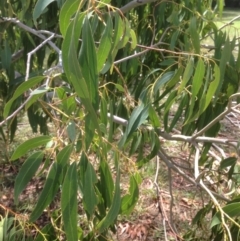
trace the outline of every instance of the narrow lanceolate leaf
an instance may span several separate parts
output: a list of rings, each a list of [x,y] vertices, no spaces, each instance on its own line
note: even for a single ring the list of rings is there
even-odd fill
[[[11,63],[11,51],[10,47],[8,43],[9,42],[5,40],[4,43],[4,49],[0,49],[1,58],[2,66],[5,69],[9,71],[9,70]]]
[[[38,17],[42,14],[45,9],[51,2],[56,1],[54,0],[38,0],[34,8],[33,13],[33,21],[35,22]]]
[[[134,176],[131,176],[130,179],[130,183],[129,194],[127,194],[122,198],[121,205],[121,214],[126,215],[130,214],[133,209],[135,206],[138,200],[139,193],[138,184]]]
[[[154,84],[154,86],[153,91],[155,95],[156,95],[160,88],[165,84],[172,79],[175,73],[174,71],[171,71],[167,72],[163,74],[158,78]]]
[[[192,85],[192,92],[190,108],[188,115],[188,117],[185,123],[186,124],[191,120],[197,96],[201,87],[202,85],[203,87],[203,80],[205,73],[205,67],[204,63],[202,59],[199,59],[197,65],[194,75]]]
[[[45,145],[53,138],[50,136],[39,136],[26,141],[23,144],[19,145],[13,154],[11,158],[11,160],[15,160],[20,157],[24,155],[30,150],[37,147],[44,145]]]
[[[183,89],[184,89],[192,75],[194,67],[194,58],[190,57],[190,59],[189,59],[185,70],[183,75],[182,80],[178,89],[178,93],[181,93]]]
[[[66,36],[63,42],[62,54],[63,56],[63,62],[66,75],[68,79],[72,84],[77,94],[81,98],[81,102],[84,106],[86,110],[90,113],[94,126],[98,131],[98,133],[101,137],[101,132],[98,124],[98,120],[96,112],[93,107],[90,94],[85,80],[83,77],[81,69],[78,61],[77,54],[77,49],[79,41],[78,40],[81,31],[82,23],[85,14],[76,14],[73,22],[68,27]]]
[[[103,67],[110,53],[112,44],[112,40],[113,26],[112,19],[110,15],[108,15],[107,18],[106,25],[100,41],[99,47],[97,53],[97,64],[98,68],[97,71],[100,72],[100,71]]]
[[[97,179],[95,171],[92,165],[88,160],[87,162],[87,166],[86,170],[84,174],[83,185],[83,197],[84,207],[87,213],[89,218],[91,218],[92,215],[97,204],[97,197],[94,188],[94,186],[97,181]]]
[[[206,97],[201,101],[200,108],[200,112],[199,114],[203,113],[203,112],[208,106],[213,98],[216,91],[219,85],[220,79],[220,70],[216,63],[215,65],[214,68],[214,79],[210,84],[208,90],[206,94]]]
[[[4,111],[4,117],[5,119],[8,115],[10,111],[12,104],[14,101],[15,100],[24,93],[33,87],[38,83],[42,81],[45,77],[46,76],[37,76],[39,77],[34,77],[30,79],[29,80],[24,82],[18,87],[14,93],[13,97],[9,100],[5,106]]]
[[[193,17],[190,22],[190,24],[189,31],[193,46],[195,50],[195,53],[200,54],[200,39],[199,34],[197,30],[196,17]]]
[[[115,185],[115,191],[112,204],[106,216],[101,220],[97,226],[97,230],[101,233],[105,231],[111,224],[113,224],[119,213],[121,205],[121,201],[120,186],[120,172],[118,167],[117,174]]]
[[[148,112],[149,106],[144,106],[143,104],[134,109],[132,114],[130,118],[127,126],[126,131],[120,141],[119,144],[120,147],[123,147],[128,137],[145,121],[148,116]]]
[[[67,0],[64,4],[62,8],[61,9],[60,13],[59,22],[60,30],[63,36],[64,37],[65,37],[67,30],[68,27],[71,21],[71,19],[76,12],[78,8],[82,7],[78,5],[83,5],[86,0],[85,1],[73,0]]]
[[[83,79],[84,77],[89,92],[89,96],[93,106],[97,111],[98,107],[98,82],[97,65],[97,61],[96,50],[90,25],[88,18],[89,17],[85,17],[84,22],[82,28],[82,43],[79,56],[79,61],[82,73]]]
[[[216,97],[217,97],[221,90],[224,79],[225,72],[227,63],[228,63],[231,57],[232,53],[230,40],[227,38],[225,42],[225,44],[223,48],[221,57],[219,66],[220,72],[220,78],[219,83],[217,87],[216,93]],[[217,101],[217,98],[216,99]]]
[[[57,192],[59,188],[61,175],[62,171],[62,169],[61,165],[56,162],[54,162],[50,169],[49,173],[45,182],[45,184],[35,207],[33,211],[30,216],[30,222],[34,222],[35,220],[39,218],[45,208],[51,203]]]
[[[78,239],[77,215],[77,189],[78,191],[77,182],[77,169],[75,161],[73,164],[69,166],[66,174],[64,180],[62,189],[61,202],[62,215],[63,219],[64,228],[67,238],[67,240],[77,241]]]
[[[229,157],[225,159],[223,159],[220,163],[220,168],[223,169],[227,167],[229,167],[235,165],[237,161],[237,158],[235,157]]]
[[[43,159],[44,153],[41,151],[40,151],[33,154],[25,161],[20,170],[15,180],[14,191],[14,199],[16,203],[18,198],[18,197],[23,190],[24,190],[28,183],[34,175],[38,169]]]
[[[104,200],[105,206],[106,207],[110,207],[112,203],[113,194],[114,188],[114,184],[112,176],[109,165],[108,164],[105,160],[102,160],[100,164],[99,171],[100,175],[100,179],[99,188],[101,192],[101,194]]]
[[[233,217],[240,216],[240,204],[238,201],[237,203],[233,203],[229,204],[222,208],[223,210],[228,216]],[[219,211],[213,216],[212,220],[210,228],[211,228],[216,225],[220,224],[222,222],[221,217],[221,213]],[[227,219],[225,216],[225,220]]]

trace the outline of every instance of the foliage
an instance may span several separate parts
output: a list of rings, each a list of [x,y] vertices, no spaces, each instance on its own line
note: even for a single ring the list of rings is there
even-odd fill
[[[11,162],[27,154],[27,158],[16,178],[14,196],[16,204],[19,196],[34,175],[47,174],[44,187],[30,216],[29,222],[35,222],[60,193],[61,199],[59,216],[63,224],[56,225],[55,230],[58,240],[63,234],[66,240],[107,240],[110,230],[115,232],[115,225],[118,215],[130,214],[137,202],[139,193],[138,189],[141,179],[136,169],[141,167],[157,156],[171,169],[181,172],[173,163],[169,166],[168,156],[163,149],[160,137],[189,143],[195,156],[194,165],[194,179],[188,179],[198,185],[210,195],[211,202],[198,213],[192,223],[200,227],[203,217],[213,211],[211,239],[220,240],[237,234],[240,227],[238,223],[239,199],[234,193],[231,200],[219,194],[209,191],[204,182],[206,175],[198,170],[200,166],[206,170],[214,164],[208,152],[214,143],[228,144],[237,149],[239,144],[217,138],[220,128],[220,121],[228,112],[236,110],[236,106],[232,106],[232,99],[239,89],[240,50],[236,56],[232,53],[239,44],[236,37],[230,39],[224,30],[218,29],[213,20],[217,10],[222,10],[223,1],[219,0],[216,10],[212,11],[210,1],[186,0],[172,1],[148,1],[104,0],[98,1],[72,0],[42,1],[41,0],[1,2],[1,41],[0,66],[1,71],[0,88],[1,107],[0,120],[0,133],[6,142],[13,140],[17,127],[20,112],[27,113],[33,132],[39,132],[46,135],[35,137],[19,145],[11,156]],[[213,170],[219,177],[223,172],[228,176],[225,181],[238,185],[236,158],[222,158],[218,171]],[[134,172],[129,172],[130,185],[127,194],[121,190],[121,169],[125,163],[130,162],[135,156]],[[213,39],[213,47],[207,52],[204,42],[211,35]],[[148,154],[144,154],[143,147],[147,142],[150,146]],[[185,238],[194,238],[195,232],[192,228]],[[86,227],[78,226],[80,218],[86,221]],[[172,135],[176,128],[182,134],[177,136]],[[8,135],[2,129],[7,123]],[[223,199],[224,204],[220,204],[217,198]]]

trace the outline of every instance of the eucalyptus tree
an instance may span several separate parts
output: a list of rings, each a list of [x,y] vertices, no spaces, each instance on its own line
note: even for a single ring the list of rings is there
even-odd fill
[[[230,39],[224,28],[218,28],[214,21],[217,14],[221,15],[223,8],[223,1],[219,0],[214,10],[211,9],[212,1],[184,0],[171,1],[141,0],[128,1],[124,0],[55,0],[10,1],[1,1],[0,35],[1,49],[0,55],[1,65],[1,118],[0,129],[3,139],[7,142],[13,140],[17,126],[20,113],[26,112],[33,131],[45,134],[26,141],[17,147],[11,157],[12,161],[29,154],[15,180],[14,198],[16,202],[30,180],[41,167],[42,173],[47,173],[44,187],[29,218],[29,222],[35,222],[60,192],[61,200],[59,217],[63,221],[52,226],[58,239],[64,233],[67,240],[107,240],[108,231],[116,232],[115,225],[118,215],[130,214],[137,202],[139,194],[138,185],[142,182],[138,172],[129,172],[129,189],[127,194],[122,194],[120,177],[122,165],[135,159],[134,166],[140,168],[156,157],[157,164],[167,165],[170,185],[172,172],[176,172],[207,193],[210,198],[209,204],[200,209],[193,222],[194,226],[184,237],[193,238],[207,214],[213,212],[210,237],[216,240],[236,240],[239,228],[238,219],[234,217],[239,213],[239,200],[234,190],[230,196],[209,189],[206,184],[216,181],[222,172],[226,177],[223,183],[231,183],[232,191],[238,185],[237,170],[237,157],[226,157],[219,145],[229,146],[238,154],[238,140],[231,140],[218,137],[221,121],[231,112],[239,112],[233,98],[238,97],[240,62],[239,45],[237,36]],[[192,158],[193,178],[186,174],[185,170],[178,166],[170,156],[163,144],[163,139],[176,141],[189,144],[189,154]],[[219,152],[217,156],[218,170],[211,169],[213,165],[212,148],[216,147]],[[50,229],[49,224],[37,236],[44,239]],[[87,224],[83,227],[78,225],[84,216]],[[169,226],[175,222],[170,213]],[[6,135],[2,128],[9,128]],[[51,130],[47,126],[52,121]],[[207,44],[210,38],[213,43]],[[180,235],[174,230],[176,237]],[[145,152],[146,143],[149,146]]]

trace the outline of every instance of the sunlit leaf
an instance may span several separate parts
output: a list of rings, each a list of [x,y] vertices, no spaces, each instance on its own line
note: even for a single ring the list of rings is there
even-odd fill
[[[74,15],[80,6],[79,6],[80,4],[83,5],[85,1],[73,0],[66,0],[62,8],[61,9],[59,18],[59,22],[60,30],[63,36],[65,36],[67,31],[67,29],[71,21],[72,16]]]
[[[85,17],[84,22],[82,28],[82,43],[79,56],[79,61],[82,74],[83,77],[87,86],[89,97],[92,103],[91,103],[95,110],[98,110],[99,105],[98,88],[98,80],[97,65],[97,61],[96,50],[93,38],[93,36],[89,21],[87,17]]]
[[[98,64],[97,62],[98,70],[96,71],[100,72],[100,71],[103,67],[110,53],[112,46],[112,41],[113,25],[112,21],[111,16],[107,15],[107,19],[105,28],[102,35],[99,46],[97,52],[97,58]]]
[[[44,145],[45,145],[53,138],[50,136],[46,136],[40,136],[30,139],[19,145],[13,154],[11,158],[11,160],[15,160],[24,155],[30,150],[37,147]]]
[[[189,59],[183,75],[180,85],[178,88],[178,93],[181,93],[184,88],[185,88],[189,80],[192,76],[192,75],[194,68],[194,59],[195,58],[191,57]]]
[[[232,203],[227,205],[222,208],[223,210],[228,216],[233,217],[240,216],[240,203]],[[214,227],[216,225],[220,224],[222,222],[221,218],[221,214],[219,210],[213,217],[211,223],[210,228]],[[226,216],[225,219],[227,219]]]

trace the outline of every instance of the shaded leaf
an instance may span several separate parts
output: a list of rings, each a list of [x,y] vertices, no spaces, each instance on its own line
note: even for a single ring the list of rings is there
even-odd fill
[[[42,14],[47,6],[51,3],[57,0],[38,0],[34,8],[33,13],[33,21],[36,22],[37,18]]]
[[[14,191],[14,199],[16,203],[18,198],[18,197],[23,190],[24,190],[28,183],[32,178],[35,174],[39,167],[43,159],[44,153],[41,151],[40,151],[33,154],[25,161],[20,170],[15,180]]]
[[[138,200],[139,194],[138,184],[136,180],[134,175],[133,174],[130,178],[130,185],[128,193],[130,194],[126,194],[122,199],[121,204],[121,214],[124,215],[129,215],[132,211],[136,204]]]
[[[4,114],[3,115],[5,119],[8,115],[10,111],[12,105],[14,101],[15,100],[25,92],[32,88],[33,87],[38,83],[42,81],[45,77],[46,76],[39,76],[28,79],[28,81],[23,82],[16,90],[14,93],[13,97],[9,100],[5,106],[4,110]]]
[[[73,164],[69,166],[66,174],[64,180],[62,188],[61,203],[62,214],[63,220],[64,228],[67,238],[67,240],[77,241],[78,240],[78,236],[77,215],[77,167],[75,161]]]
[[[101,233],[105,231],[109,226],[113,224],[119,213],[121,205],[121,201],[120,184],[120,172],[118,167],[117,171],[117,175],[115,185],[115,191],[112,204],[106,216],[98,223],[96,228],[98,229],[99,233]]]
[[[39,197],[36,205],[30,216],[30,222],[34,222],[35,220],[39,218],[45,208],[50,204],[57,193],[60,183],[59,181],[61,177],[62,169],[61,165],[56,162],[54,162],[50,170],[46,180],[42,191]]]
[[[229,157],[225,159],[223,159],[220,163],[220,168],[223,169],[225,168],[236,164],[237,158],[235,157]]]

